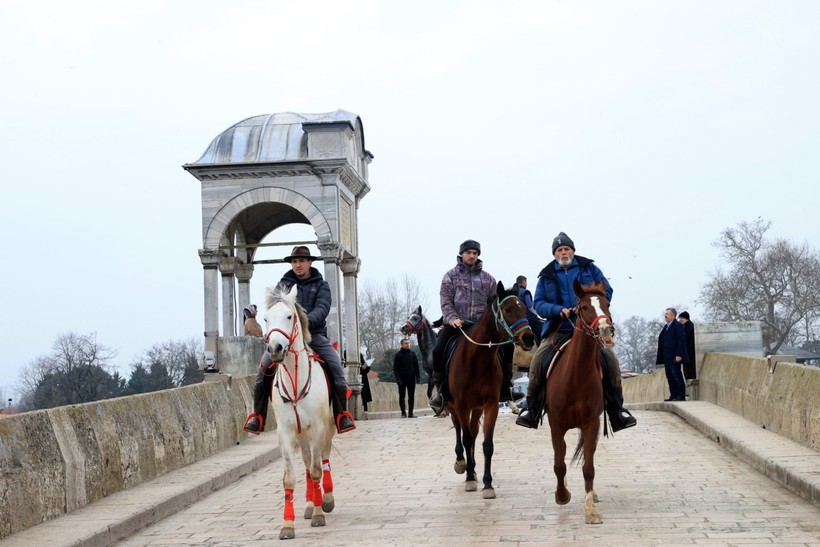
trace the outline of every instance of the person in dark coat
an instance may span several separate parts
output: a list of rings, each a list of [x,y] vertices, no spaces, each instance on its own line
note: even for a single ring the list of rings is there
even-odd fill
[[[519,290],[519,299],[527,309],[526,317],[534,336],[536,345],[540,344],[544,321],[535,311],[533,305],[533,300],[531,292],[527,288],[527,279],[524,275],[519,275],[516,280]]]
[[[664,401],[685,401],[685,384],[681,370],[682,363],[687,360],[685,327],[676,319],[677,313],[674,308],[667,308],[664,314],[666,322],[659,336],[656,364],[664,366],[671,396]]]
[[[685,311],[679,314],[678,319],[684,326],[686,341],[687,359],[683,365],[683,375],[686,380],[691,380],[696,379],[695,337],[694,324],[690,319],[689,312]]]
[[[352,416],[347,409],[348,388],[343,367],[338,353],[327,338],[327,330],[326,319],[331,309],[332,295],[328,284],[317,269],[312,267],[312,262],[319,257],[312,256],[307,246],[296,246],[284,260],[291,264],[291,269],[282,278],[279,284],[289,289],[295,284],[297,288],[297,301],[304,309],[308,316],[311,339],[309,346],[321,358],[321,365],[332,382],[331,398],[337,431],[343,433],[354,430],[355,426]],[[267,415],[267,408],[276,367],[267,351],[263,356],[257,376],[254,391],[254,411],[249,415],[243,428],[247,432],[257,434],[264,430],[264,420]]]
[[[367,412],[367,404],[372,401],[372,394],[369,382],[368,374],[372,368],[368,365],[367,365],[364,357],[360,353],[360,368],[362,388],[361,389],[361,399],[363,406],[363,410]]]
[[[398,385],[399,399],[399,403],[402,418],[417,418],[413,413],[414,407],[415,385],[420,382],[420,370],[418,360],[416,354],[410,349],[409,340],[405,338],[401,340],[401,347],[394,357],[393,362],[393,370],[394,376]],[[407,396],[407,409],[405,406],[405,396]]]

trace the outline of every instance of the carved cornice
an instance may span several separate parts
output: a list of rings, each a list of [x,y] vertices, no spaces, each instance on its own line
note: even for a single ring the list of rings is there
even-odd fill
[[[323,175],[338,175],[347,188],[359,199],[363,198],[370,190],[369,185],[348,162],[345,158],[329,158],[295,162],[291,161],[273,162],[257,162],[201,165],[195,164],[184,164],[183,168],[201,181],[235,180],[246,179],[276,178],[302,176],[314,176],[322,178]]]
[[[347,258],[340,261],[340,268],[345,276],[349,276],[351,275],[355,277],[360,271],[361,261],[357,258]]]
[[[338,264],[341,258],[343,247],[341,243],[336,241],[327,241],[316,243],[320,251],[324,262],[333,262]]]
[[[224,254],[221,250],[217,249],[199,249],[198,251],[200,259],[202,264],[205,269],[215,269],[218,267],[220,260]]]

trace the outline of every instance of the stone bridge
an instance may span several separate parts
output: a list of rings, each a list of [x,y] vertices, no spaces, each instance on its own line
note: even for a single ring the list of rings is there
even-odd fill
[[[501,413],[496,431],[494,470],[495,500],[482,500],[480,492],[464,492],[463,477],[452,472],[454,435],[450,421],[425,415],[416,420],[401,419],[392,411],[369,413],[356,432],[336,437],[332,460],[337,503],[324,528],[311,528],[308,521],[297,520],[297,541],[318,545],[474,545],[498,543],[640,545],[700,544],[721,545],[761,544],[820,545],[820,423],[817,404],[820,369],[782,363],[770,367],[766,360],[710,355],[705,360],[696,399],[674,403],[652,402],[663,398],[662,372],[625,382],[628,399],[640,425],[600,441],[596,459],[596,488],[603,525],[584,525],[583,484],[580,467],[570,467],[567,481],[574,498],[564,507],[553,502],[552,453],[547,426],[535,431],[514,426],[514,414]],[[155,477],[93,499],[93,475],[114,472],[88,455],[83,468],[63,455],[62,473],[51,471],[45,474],[63,485],[63,499],[74,500],[72,510],[37,525],[5,534],[0,545],[201,545],[213,546],[268,545],[277,542],[283,509],[282,466],[275,432],[251,438],[240,435],[230,445],[170,470],[171,448],[164,449],[165,467]],[[13,418],[0,420],[2,436],[0,498],[4,527],[23,518],[6,501],[30,499],[29,512],[50,495],[46,484],[12,482],[34,458],[13,460],[3,425]],[[70,412],[54,410],[40,425],[61,431],[60,449],[68,455],[71,443],[84,444],[65,420],[72,419],[102,439],[102,430],[82,414],[101,414],[101,406],[81,405]],[[249,396],[246,382],[235,378],[230,392],[217,385],[182,388],[184,400],[203,390],[220,404],[220,390],[241,400]],[[157,439],[142,442],[151,449],[129,459],[131,472],[149,477],[146,460],[151,453],[160,462]],[[207,439],[218,445],[227,437],[217,424],[211,432],[190,442],[192,446]],[[127,439],[132,435],[117,425],[125,419],[109,409],[105,421]],[[140,409],[149,431],[151,408],[164,404],[141,395],[148,402]],[[125,448],[109,448],[107,460],[125,461]],[[303,500],[304,484],[297,483],[297,500]],[[165,394],[173,408],[174,394]],[[575,446],[572,432],[567,443]]]

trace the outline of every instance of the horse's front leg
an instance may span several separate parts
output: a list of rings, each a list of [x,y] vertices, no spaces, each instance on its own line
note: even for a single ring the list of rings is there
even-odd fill
[[[322,507],[322,456],[318,446],[319,442],[304,440],[302,443],[302,457],[306,467],[306,477],[308,485],[307,502],[304,516],[306,519],[310,518],[312,527],[325,526],[325,518]]]
[[[475,446],[477,441],[478,429],[481,412],[477,410],[468,412],[469,418],[469,422],[463,430],[463,440],[467,461],[467,474],[465,487],[465,491],[477,491],[477,485],[475,469],[476,465],[475,450]]]
[[[454,465],[454,469],[457,474],[463,474],[466,469],[466,462],[464,456],[464,448],[462,443],[461,424],[456,413],[452,412],[450,416],[454,427],[456,438],[455,452],[456,454],[456,460]]]
[[[584,448],[584,457],[583,474],[585,482],[585,520],[586,524],[602,524],[602,519],[596,508],[595,503],[597,500],[597,496],[594,490],[594,479],[595,475],[594,462],[594,455],[596,450],[598,437],[599,424],[597,416],[595,422],[586,428],[583,434]]]
[[[333,493],[333,483],[329,458],[332,445],[332,438],[336,428],[332,425],[328,429],[329,433],[325,435],[324,444],[322,451],[322,488],[323,492],[322,501],[322,510],[327,513],[332,512],[335,507],[335,501]]]
[[[294,503],[294,496],[295,476],[293,447],[287,444],[287,441],[280,436],[280,445],[282,448],[284,465],[283,482],[283,487],[285,492],[284,511],[284,523],[279,535],[280,540],[295,538],[295,531],[294,522],[295,518]]]
[[[492,473],[491,469],[494,450],[493,437],[498,414],[498,403],[484,407],[483,444],[483,450],[485,463],[483,480],[484,484],[483,495],[483,499],[495,499],[495,492],[492,483]]]
[[[557,485],[555,493],[555,500],[558,505],[566,505],[571,499],[571,494],[566,487],[566,466],[565,459],[566,453],[565,430],[561,430],[554,424],[550,420],[550,428],[554,454],[554,471],[557,481]]]

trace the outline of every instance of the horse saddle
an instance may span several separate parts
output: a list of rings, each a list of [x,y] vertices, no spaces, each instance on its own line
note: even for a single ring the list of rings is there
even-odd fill
[[[554,337],[553,342],[542,355],[540,364],[538,362],[539,369],[545,378],[549,378],[551,372],[562,355],[565,349],[572,337],[573,331],[564,334],[558,333]]]

